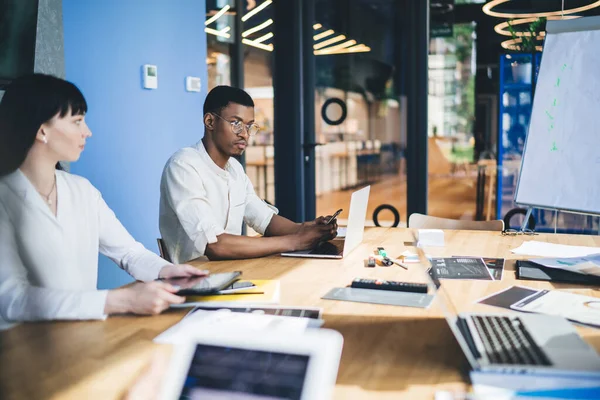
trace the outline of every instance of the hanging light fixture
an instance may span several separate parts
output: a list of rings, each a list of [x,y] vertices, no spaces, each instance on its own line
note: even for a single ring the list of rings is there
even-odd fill
[[[555,17],[583,12],[600,6],[600,0],[590,0],[589,4],[573,8],[555,11],[524,12],[501,12],[493,10],[500,5],[512,2],[513,4],[518,2],[518,0],[491,0],[482,7],[483,12],[489,16],[501,18],[527,18],[550,17]]]
[[[339,35],[332,37],[330,37],[336,33],[333,29],[325,29],[322,24],[317,23],[312,26],[315,31],[322,30],[321,32],[317,32],[313,37],[314,41],[317,42],[325,38],[327,39],[313,45],[314,53],[316,55],[326,55],[343,54],[363,52],[370,52],[371,48],[363,44],[357,44],[357,40],[350,39],[343,35]]]
[[[503,22],[499,24],[494,27],[495,32],[501,35],[506,36],[512,36],[512,33],[508,29],[510,24],[511,28],[512,27],[524,24],[528,24],[535,21],[537,18],[532,17],[526,18],[517,19],[510,21]],[[568,15],[563,17],[551,16],[546,19],[550,20],[573,19],[580,18],[580,16]],[[518,31],[514,33],[517,36],[531,36],[531,33],[527,31]],[[545,32],[541,32],[541,35],[545,35]]]
[[[518,51],[520,50],[520,46],[519,46],[523,41],[522,37],[521,37],[514,39],[510,39],[502,42],[501,45],[504,48],[508,50]],[[544,35],[536,36],[536,40],[541,41],[544,39]],[[543,50],[543,46],[535,46],[536,50],[541,52]]]

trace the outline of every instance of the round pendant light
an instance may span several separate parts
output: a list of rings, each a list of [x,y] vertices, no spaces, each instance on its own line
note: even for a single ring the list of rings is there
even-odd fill
[[[524,12],[502,12],[494,11],[494,8],[509,2],[517,3],[519,1],[513,0],[491,0],[483,6],[483,12],[489,16],[501,18],[530,18],[547,17],[567,15],[586,11],[600,6],[600,0],[589,0],[589,4],[577,7],[555,11]]]
[[[506,49],[509,50],[517,51],[521,50],[519,45],[524,40],[520,37],[515,39],[511,39],[501,42],[501,46]],[[536,36],[536,40],[540,42],[544,40],[544,35]],[[537,51],[538,51],[542,52],[543,48],[541,45],[535,47]]]
[[[524,24],[528,24],[535,21],[537,18],[532,17],[530,18],[523,18],[517,19],[510,21],[503,22],[499,24],[494,27],[495,32],[501,35],[506,36],[512,36],[512,35],[508,28],[509,24],[513,27]],[[550,20],[573,19],[580,18],[580,16],[568,15],[563,16],[565,17],[551,16],[546,19]],[[515,36],[531,36],[531,33],[527,31],[517,31],[515,28]],[[541,32],[542,37],[546,32]]]

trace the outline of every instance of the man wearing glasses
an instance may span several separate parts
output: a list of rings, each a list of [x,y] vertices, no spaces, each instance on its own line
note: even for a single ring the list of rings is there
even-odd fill
[[[161,234],[172,262],[188,261],[205,255],[211,260],[234,259],[260,257],[272,254],[314,248],[319,242],[333,239],[337,234],[337,223],[326,224],[327,217],[320,217],[313,221],[299,224],[277,215],[277,209],[268,205],[256,195],[253,187],[242,166],[233,156],[241,155],[248,144],[249,137],[257,134],[259,127],[254,121],[254,102],[246,92],[240,89],[227,86],[217,86],[208,93],[204,105],[205,136],[194,146],[181,149],[170,158],[165,167],[161,181],[160,215],[159,222]],[[240,235],[243,221],[264,237],[249,237]]]

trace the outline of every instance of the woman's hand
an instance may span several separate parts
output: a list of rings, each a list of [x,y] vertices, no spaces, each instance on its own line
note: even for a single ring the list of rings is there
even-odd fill
[[[132,313],[146,315],[158,314],[165,310],[172,304],[179,304],[185,302],[185,297],[174,295],[180,289],[168,283],[158,281],[150,282],[137,282],[127,287],[109,291],[105,306],[105,314]]]

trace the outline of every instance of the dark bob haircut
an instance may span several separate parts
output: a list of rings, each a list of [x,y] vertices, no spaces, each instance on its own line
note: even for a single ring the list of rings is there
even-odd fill
[[[63,117],[69,114],[74,115],[84,115],[87,111],[87,104],[81,92],[74,84],[53,76],[35,73],[23,76],[13,81],[8,87],[0,104],[0,177],[15,171],[24,161],[34,142],[41,125],[47,122],[57,115]]]
[[[247,92],[241,89],[229,86],[225,86],[217,86],[210,91],[207,96],[204,103],[203,112],[204,114],[211,113],[215,113],[219,114],[223,108],[227,107],[228,103],[233,103],[249,107],[255,107],[254,102]]]

